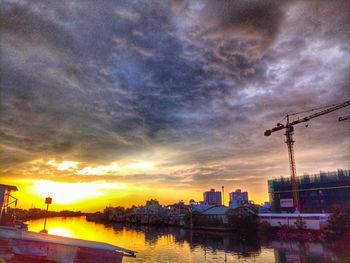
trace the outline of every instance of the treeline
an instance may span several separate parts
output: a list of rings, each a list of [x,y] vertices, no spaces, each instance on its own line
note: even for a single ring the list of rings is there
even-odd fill
[[[266,222],[260,222],[257,210],[253,207],[246,206],[228,210],[224,213],[217,214],[209,213],[194,211],[193,207],[180,203],[164,207],[154,202],[151,204],[149,203],[144,206],[135,206],[131,208],[117,207],[106,207],[103,212],[92,213],[86,215],[87,220],[91,221],[107,223],[123,223],[137,225],[175,226],[200,230],[233,232],[242,237],[258,233],[262,239],[296,240],[305,241],[320,241],[336,239],[343,239],[350,240],[350,212],[341,212],[340,206],[334,206],[326,227],[320,230],[314,230],[306,228],[306,223],[302,217],[298,218],[294,226],[282,225],[278,227],[273,227]]]
[[[86,215],[87,214],[80,211],[61,210],[63,211],[47,211],[43,209],[37,208],[31,208],[27,210],[23,209],[16,208],[12,208],[9,212],[12,216],[14,216],[16,220],[20,220],[24,221],[32,219],[36,219],[48,217],[77,217]]]
[[[205,214],[198,211],[194,211],[182,203],[171,205],[164,207],[159,205],[155,206],[148,206],[150,205],[129,208],[117,207],[106,207],[104,211],[86,215],[88,221],[111,223],[123,223],[137,225],[173,226],[196,229],[219,231],[232,231],[243,234],[248,234],[252,232],[256,234],[258,230],[259,222],[257,211],[253,211],[250,207],[241,207],[234,209],[228,209],[225,213],[223,212],[219,214]]]

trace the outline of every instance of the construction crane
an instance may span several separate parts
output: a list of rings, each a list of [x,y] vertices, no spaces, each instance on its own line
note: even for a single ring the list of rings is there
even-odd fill
[[[286,142],[288,149],[289,160],[290,166],[291,179],[293,198],[293,202],[295,210],[299,212],[299,200],[297,178],[295,160],[293,146],[294,142],[293,137],[294,129],[294,125],[301,123],[307,122],[312,119],[326,114],[348,106],[350,105],[350,101],[346,101],[340,104],[336,104],[329,106],[323,110],[312,114],[308,116],[291,121],[290,117],[300,114],[308,112],[322,109],[324,107],[287,115],[282,120],[286,119],[286,124],[278,123],[277,122],[277,126],[269,130],[266,130],[264,134],[266,136],[270,136],[274,132],[285,129]]]
[[[350,115],[346,115],[348,116],[339,117],[338,121],[340,121],[338,122],[346,120],[350,119]]]

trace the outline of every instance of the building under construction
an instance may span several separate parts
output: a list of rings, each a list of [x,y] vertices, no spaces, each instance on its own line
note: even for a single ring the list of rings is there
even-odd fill
[[[350,209],[350,170],[339,170],[335,172],[321,172],[320,174],[312,175],[306,175],[297,177],[297,185],[299,200],[299,211],[302,213],[314,213],[331,212],[334,206],[339,206],[342,212],[349,211]],[[272,212],[278,213],[285,212],[294,212],[295,208],[293,201],[293,195],[291,179],[289,178],[282,178],[278,179],[270,180],[268,182],[269,200],[270,198]]]

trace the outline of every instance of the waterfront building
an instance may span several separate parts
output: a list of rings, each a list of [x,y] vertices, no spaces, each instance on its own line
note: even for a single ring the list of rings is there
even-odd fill
[[[330,214],[328,213],[302,213],[304,214],[298,213],[259,213],[259,220],[261,223],[265,222],[269,224],[270,226],[275,227],[279,227],[286,226],[289,228],[296,228],[298,220],[305,223],[304,227],[307,229],[319,230],[322,229],[328,225],[328,221]]]
[[[190,207],[191,205],[191,209],[194,213],[194,211],[201,213],[202,213],[207,210],[211,208],[215,207],[215,205],[212,205],[200,203],[198,204],[191,204]]]
[[[222,205],[222,201],[221,192],[219,191],[215,191],[215,189],[210,189],[210,191],[204,192],[203,195],[203,202],[210,205]]]
[[[156,210],[161,208],[161,205],[160,205],[158,200],[154,199],[149,199],[151,200],[147,200],[146,204],[146,208],[149,210]]]
[[[179,202],[171,205],[167,205],[165,208],[167,209],[167,214],[169,215],[180,214],[184,214],[188,212],[189,210],[189,205],[185,205],[183,201],[181,201]]]
[[[259,207],[259,213],[271,213],[271,203],[269,202],[264,202],[264,204]]]
[[[190,199],[189,201],[189,205],[196,204],[198,203],[193,199]]]
[[[350,170],[339,170],[335,172],[321,172],[315,175],[305,175],[297,178],[299,201],[299,212],[304,213],[330,213],[334,207],[339,206],[342,212],[347,212],[350,208]],[[268,180],[268,185],[269,197],[271,204],[271,209],[273,213],[290,212],[294,212],[293,196],[290,178],[281,178],[279,179]]]
[[[229,205],[231,208],[235,208],[245,205],[243,204],[248,204],[248,192],[242,192],[241,189],[237,189],[233,192],[229,193]]]
[[[7,214],[7,210],[12,203],[18,204],[17,203],[17,199],[11,196],[11,192],[13,191],[17,191],[18,190],[16,186],[15,186],[0,184],[0,222],[1,224],[3,220],[5,217],[6,212]]]
[[[229,220],[228,219],[228,215],[230,211],[231,211],[229,207],[223,206],[214,206],[202,212],[202,215],[206,216],[207,218],[219,220],[223,223],[221,224],[228,224]]]

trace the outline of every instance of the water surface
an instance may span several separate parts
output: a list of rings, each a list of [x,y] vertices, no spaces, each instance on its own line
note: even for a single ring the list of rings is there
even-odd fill
[[[186,263],[203,262],[244,262],[248,263],[253,262],[296,262],[315,262],[319,263],[326,262],[349,262],[345,250],[350,248],[350,246],[345,246],[344,251],[340,250],[336,250],[332,244],[287,242],[274,241],[266,242],[261,242],[257,237],[253,237],[249,240],[241,240],[231,234],[221,234],[193,231],[177,228],[158,227],[142,226],[134,227],[118,225],[108,225],[91,222],[86,221],[84,217],[78,217],[74,218],[49,218],[47,222],[47,228],[50,234],[79,238],[110,243],[114,245],[137,251],[137,258],[124,258],[123,262],[135,263],[142,262],[148,263],[155,262],[182,262]],[[28,221],[30,231],[40,231],[43,227],[43,219]]]

